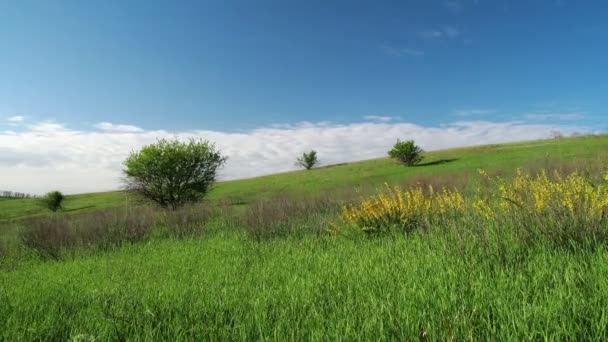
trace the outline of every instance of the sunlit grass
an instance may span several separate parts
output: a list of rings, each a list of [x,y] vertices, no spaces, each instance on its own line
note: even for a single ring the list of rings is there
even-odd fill
[[[521,340],[526,339],[573,340],[602,340],[608,338],[608,257],[605,249],[565,253],[540,244],[522,252],[515,244],[499,245],[490,243],[486,249],[475,248],[473,241],[464,248],[452,237],[437,233],[417,234],[406,237],[402,235],[389,235],[371,240],[364,237],[335,237],[273,240],[258,244],[238,234],[223,234],[187,241],[160,241],[128,247],[108,255],[81,257],[63,262],[27,265],[9,273],[0,273],[0,336],[7,340],[66,340],[77,337],[113,340],[124,338],[140,340],[220,339],[255,340],[263,339],[278,340],[415,340],[423,330],[433,339]]]
[[[605,148],[608,144],[608,135],[594,136],[474,147],[430,152],[426,155],[422,166],[408,168],[386,158],[350,163],[333,167],[315,169],[309,172],[298,171],[248,179],[218,183],[210,193],[208,199],[214,203],[228,203],[236,205],[246,205],[262,198],[272,198],[286,193],[303,194],[311,194],[338,190],[350,187],[381,187],[384,183],[397,184],[416,177],[433,177],[473,172],[480,167],[492,171],[498,170],[509,172],[519,167],[535,166],[552,169],[554,164],[560,164],[566,162],[581,165],[594,164],[606,159],[608,152]],[[66,214],[78,214],[83,212],[134,205],[123,192],[111,192],[73,195],[67,197],[65,202]],[[49,214],[34,200],[0,201],[0,221],[5,220],[18,219]],[[326,158],[320,154],[321,159]]]
[[[0,235],[0,340],[277,340],[418,340],[422,334],[433,340],[608,340],[608,225],[605,214],[608,203],[608,162],[600,152],[606,145],[605,137],[576,139],[438,152],[432,155],[440,160],[456,157],[456,161],[395,171],[383,160],[312,171],[305,182],[299,173],[259,179],[220,184],[210,203],[172,212],[132,207],[11,222]],[[545,151],[571,156],[571,160],[543,159]],[[265,185],[258,198],[247,191]]]

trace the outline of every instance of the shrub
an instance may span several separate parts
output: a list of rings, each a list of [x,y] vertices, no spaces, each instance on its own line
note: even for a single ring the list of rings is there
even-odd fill
[[[423,158],[422,154],[423,150],[418,146],[417,146],[413,140],[403,141],[397,140],[396,144],[394,145],[393,149],[388,152],[389,156],[408,166],[412,166],[420,162]]]
[[[156,212],[151,207],[138,207],[125,210],[111,209],[82,214],[65,216],[43,217],[30,220],[23,222],[24,226],[19,233],[20,239],[24,246],[33,249],[43,256],[59,259],[64,251],[80,247],[107,249],[121,244],[125,242],[133,242],[146,239],[157,224]]]
[[[602,181],[597,184],[590,183],[589,179],[576,172],[565,175],[543,172],[534,176],[519,170],[513,180],[507,181],[499,177],[489,177],[484,171],[480,171],[493,186],[486,193],[478,189],[476,194],[468,194],[445,188],[438,192],[431,187],[426,191],[419,186],[406,190],[395,188],[367,199],[358,204],[343,207],[342,218],[348,225],[366,233],[379,233],[394,230],[408,233],[418,230],[433,229],[457,226],[468,226],[463,222],[475,222],[474,226],[489,228],[493,227],[518,237],[524,242],[539,241],[548,242],[558,247],[566,247],[591,244],[605,244],[608,240],[607,222],[608,212],[608,182]]]
[[[140,151],[131,153],[124,163],[125,168],[123,172],[126,177],[126,188],[156,203],[161,207],[175,209],[187,203],[201,200],[215,181],[217,169],[223,165],[227,158],[221,155],[214,145],[208,141],[191,139],[187,142],[181,142],[177,140],[168,140],[162,139],[156,143],[143,147]]]
[[[306,170],[310,170],[311,169],[319,163],[318,156],[317,158],[317,153],[315,150],[311,150],[311,151],[307,153],[303,153],[301,157],[297,158],[296,165],[305,168]]]
[[[444,188],[441,192],[434,192],[431,188],[427,193],[420,185],[407,190],[397,187],[392,189],[387,187],[386,191],[363,201],[356,205],[344,206],[342,216],[346,223],[366,233],[380,233],[394,230],[408,233],[418,229],[432,226],[431,222],[441,216],[450,216],[463,214],[466,209],[464,197],[461,193]]]
[[[50,210],[54,212],[58,211],[58,210],[62,209],[62,203],[65,197],[60,191],[52,191],[43,196],[41,200],[42,204]]]

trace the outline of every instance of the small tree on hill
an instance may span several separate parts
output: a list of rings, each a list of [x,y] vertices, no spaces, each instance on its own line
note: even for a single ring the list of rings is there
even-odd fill
[[[311,169],[319,163],[318,156],[317,158],[317,153],[315,150],[311,150],[311,151],[307,153],[303,153],[302,157],[297,158],[296,165],[305,168],[306,170],[310,170]]]
[[[388,152],[389,156],[408,166],[412,166],[420,162],[423,158],[422,154],[423,150],[418,146],[417,146],[413,140],[403,141],[397,140],[396,144],[394,145],[393,149]]]
[[[145,146],[140,151],[131,153],[124,163],[124,170],[126,189],[134,192],[157,203],[160,207],[175,209],[187,203],[201,200],[206,194],[216,179],[216,172],[226,161],[227,157],[222,156],[213,144],[207,141],[191,139],[187,142],[181,142],[177,139],[171,140],[160,139],[157,143]]]
[[[46,207],[53,212],[57,212],[58,210],[62,209],[62,203],[65,197],[60,191],[51,191],[43,196],[41,199],[41,203]]]

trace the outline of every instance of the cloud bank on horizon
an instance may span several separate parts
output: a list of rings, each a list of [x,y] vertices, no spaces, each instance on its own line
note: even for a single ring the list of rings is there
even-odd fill
[[[205,130],[195,130],[176,132],[161,130],[145,130],[135,126],[105,122],[96,124],[92,130],[71,129],[67,125],[49,122],[42,122],[24,126],[21,131],[0,131],[0,172],[2,176],[1,189],[39,194],[56,189],[69,193],[80,193],[120,189],[122,162],[130,152],[161,138],[202,138],[215,142],[222,152],[230,158],[220,173],[220,180],[226,180],[251,177],[293,170],[295,158],[303,152],[312,149],[317,150],[324,165],[383,157],[397,139],[413,139],[426,150],[546,138],[558,130],[563,134],[590,132],[582,127],[527,123],[520,121],[501,122],[481,121],[460,121],[435,127],[427,127],[376,116],[367,118],[364,122],[345,124],[303,122],[292,125],[277,125],[240,132],[228,132]]]

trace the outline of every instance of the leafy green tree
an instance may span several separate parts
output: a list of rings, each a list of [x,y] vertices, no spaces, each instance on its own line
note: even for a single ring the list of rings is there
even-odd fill
[[[157,143],[145,146],[139,151],[131,153],[124,163],[124,170],[126,189],[136,193],[156,203],[161,207],[175,209],[187,203],[199,201],[205,196],[216,179],[216,172],[226,161],[227,157],[221,155],[213,143],[203,140],[191,139],[187,142],[182,142],[176,139],[171,140],[161,139]]]
[[[420,147],[415,144],[414,140],[403,141],[397,140],[396,144],[394,145],[393,149],[388,152],[389,156],[408,166],[412,166],[420,162],[423,158],[422,152],[424,152]]]
[[[307,153],[303,153],[302,157],[297,158],[296,165],[305,168],[306,170],[310,170],[311,169],[319,163],[318,156],[317,158],[317,153],[315,150],[311,150],[311,151]]]
[[[46,207],[53,212],[57,212],[57,211],[62,209],[62,204],[65,197],[60,191],[51,191],[43,196],[41,199],[41,203]]]

